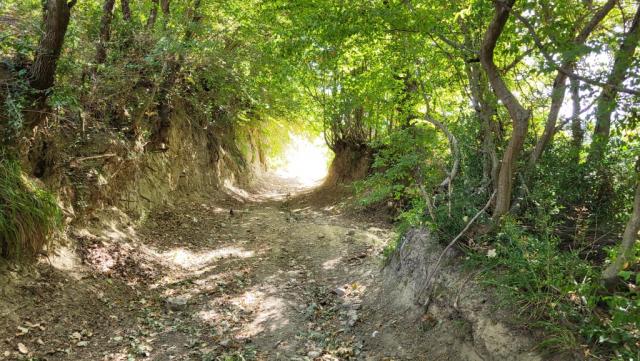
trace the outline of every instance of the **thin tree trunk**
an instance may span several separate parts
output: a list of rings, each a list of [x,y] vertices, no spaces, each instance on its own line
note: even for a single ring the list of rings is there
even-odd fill
[[[479,64],[473,62],[465,61],[465,69],[468,80],[472,104],[478,118],[481,122],[481,126],[483,169],[483,174],[482,183],[483,187],[490,186],[491,191],[497,189],[497,183],[499,168],[499,160],[495,143],[497,133],[495,124],[493,118],[496,114],[496,107],[491,98],[487,79],[483,74]],[[464,45],[466,49],[475,49],[477,41],[472,36],[468,26],[461,19],[459,23],[464,35]]]
[[[194,4],[189,10],[188,14],[191,21],[185,32],[185,42],[188,42],[192,40],[194,33],[194,28],[201,22],[202,16],[198,11],[201,4],[201,0],[194,0]]]
[[[170,18],[171,13],[170,4],[170,0],[160,0],[160,7],[162,11],[163,16],[162,19],[162,25],[164,29],[166,29]]]
[[[111,23],[113,16],[113,9],[115,4],[115,0],[105,0],[103,4],[103,10],[100,25],[100,32],[96,50],[96,64],[101,64],[105,63],[107,54],[106,53],[107,49],[107,45],[110,40],[110,32]]]
[[[473,64],[467,64],[467,74],[469,82],[472,103],[477,116],[482,123],[482,132],[483,174],[483,184],[490,184],[492,189],[496,189],[499,169],[499,160],[495,143],[495,125],[492,117],[496,114],[496,109],[494,105],[490,103],[487,92],[488,88],[487,80],[482,76],[480,68]]]
[[[70,18],[70,11],[77,1],[55,0],[48,0],[44,7],[44,31],[35,54],[35,59],[30,71],[30,78],[29,83],[32,88],[39,91],[43,91],[52,87],[54,83],[57,61],[60,56]]]
[[[596,124],[594,129],[590,151],[586,163],[596,166],[600,164],[604,157],[610,136],[611,120],[611,116],[617,105],[616,100],[618,93],[618,89],[626,78],[629,68],[633,62],[633,57],[640,38],[640,6],[638,6],[630,28],[623,38],[620,48],[615,55],[613,67],[607,81],[607,86],[603,87],[602,91],[597,99],[595,115],[596,115]]]
[[[504,152],[498,176],[496,199],[496,203],[493,213],[493,218],[498,219],[509,211],[513,186],[513,179],[517,160],[522,152],[524,143],[528,130],[528,126],[531,113],[521,105],[514,95],[508,88],[501,76],[499,70],[494,62],[494,52],[498,39],[503,31],[510,14],[510,11],[516,0],[494,1],[495,14],[485,34],[480,51],[480,60],[492,87],[497,96],[506,107],[513,124],[513,129],[510,141]]]
[[[121,9],[123,17],[124,20],[128,22],[131,20],[131,11],[130,7],[129,0],[121,0]]]
[[[162,11],[164,16],[168,17],[170,14],[170,0],[161,0],[160,2]]]
[[[558,72],[554,80],[551,97],[551,104],[543,132],[535,146],[532,152],[528,163],[527,170],[530,173],[534,168],[547,146],[551,141],[556,131],[556,125],[560,109],[564,101],[567,86],[566,85],[567,78],[566,73]],[[573,65],[571,65],[571,69],[573,69]]]
[[[151,8],[148,19],[147,18],[147,23],[146,25],[147,29],[152,29],[155,24],[157,17],[159,1],[157,0],[152,0]]]
[[[618,275],[624,268],[625,263],[632,259],[635,251],[635,244],[638,238],[638,233],[640,230],[640,158],[638,158],[636,165],[636,171],[637,185],[636,187],[632,213],[625,228],[621,244],[620,244],[616,258],[612,262],[603,272],[602,277],[605,284],[609,287],[614,287],[618,280]]]
[[[575,79],[570,79],[571,84],[570,88],[572,97],[572,115],[571,119],[572,147],[573,156],[576,163],[578,163],[580,159],[580,152],[584,139],[584,131],[582,126],[579,81]]]
[[[544,151],[555,135],[556,129],[556,125],[560,109],[564,101],[567,85],[566,87],[567,72],[558,71],[553,84],[551,99],[551,104],[543,133],[539,139],[530,157],[528,165],[528,171],[531,172],[542,155]],[[573,45],[577,47],[582,46],[590,35],[614,7],[618,0],[609,0],[600,10],[595,13],[593,17],[583,28],[573,41]],[[561,68],[573,72],[578,58],[574,55],[562,63]]]

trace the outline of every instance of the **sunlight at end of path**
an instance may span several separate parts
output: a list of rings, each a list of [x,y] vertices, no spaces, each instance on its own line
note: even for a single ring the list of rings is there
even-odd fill
[[[294,180],[304,186],[312,186],[321,182],[327,176],[329,161],[331,156],[331,152],[326,145],[322,136],[311,138],[296,134],[290,133],[290,142],[283,152],[281,159],[279,159],[275,174],[283,178]]]

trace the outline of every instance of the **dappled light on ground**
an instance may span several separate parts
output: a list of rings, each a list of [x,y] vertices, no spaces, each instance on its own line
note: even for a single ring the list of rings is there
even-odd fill
[[[291,141],[284,151],[280,160],[275,174],[286,179],[289,179],[304,186],[312,186],[318,184],[326,177],[328,170],[328,166],[331,153],[327,147],[323,138],[319,136],[310,139],[304,136],[294,134],[290,134]]]
[[[375,359],[387,352],[384,347],[364,346],[377,324],[358,329],[363,320],[371,319],[363,305],[380,262],[379,255],[383,245],[392,235],[390,231],[363,224],[356,225],[335,212],[297,202],[295,197],[287,197],[282,201],[253,192],[248,200],[213,201],[204,199],[182,203],[153,212],[142,227],[115,226],[106,221],[102,233],[86,230],[75,235],[82,239],[82,261],[93,270],[95,277],[82,277],[66,286],[82,289],[81,298],[77,299],[76,292],[60,302],[86,303],[90,297],[94,310],[86,313],[79,311],[55,329],[60,335],[50,335],[46,340],[58,349],[68,349],[73,359],[123,360],[128,358],[162,360],[222,359],[241,355],[244,359],[283,360],[309,359],[326,360],[352,359],[359,354],[368,354]],[[48,347],[31,340],[20,339],[31,351],[46,352]],[[46,316],[38,315],[38,319],[52,320],[56,315],[45,310]],[[67,353],[61,353],[50,359],[62,361]],[[72,325],[83,325],[76,336]],[[389,350],[392,355],[398,348],[395,344]],[[66,272],[60,276],[72,280]],[[248,195],[237,193],[240,198]]]
[[[252,251],[247,251],[237,247],[226,247],[218,249],[196,252],[181,248],[166,252],[162,252],[158,254],[159,257],[172,263],[184,269],[193,270],[197,270],[204,266],[206,266],[213,261],[224,258],[233,257],[243,258],[252,257],[255,253]]]
[[[342,257],[338,257],[338,258],[331,259],[323,263],[322,266],[324,270],[330,270],[335,269],[335,268],[339,263],[341,261]]]

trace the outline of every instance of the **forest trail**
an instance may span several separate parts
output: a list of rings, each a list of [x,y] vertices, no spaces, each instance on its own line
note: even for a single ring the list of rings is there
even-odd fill
[[[401,347],[381,354],[370,346],[379,332],[372,336],[376,330],[359,327],[367,312],[361,305],[375,283],[381,264],[380,251],[392,234],[389,230],[349,219],[332,206],[322,208],[308,205],[277,192],[243,204],[189,204],[178,214],[171,212],[158,214],[143,231],[144,237],[162,253],[170,255],[169,270],[163,277],[162,294],[175,296],[174,302],[188,301],[184,309],[171,316],[192,327],[195,333],[169,332],[159,338],[161,344],[172,345],[158,359],[190,359],[189,349],[181,347],[197,334],[203,335],[196,353],[216,355],[225,354],[268,360],[347,359],[398,359]]]
[[[0,357],[42,356],[49,360],[342,360],[421,360],[418,344],[420,325],[404,325],[389,317],[391,304],[380,304],[375,298],[381,285],[382,248],[395,234],[383,223],[372,223],[345,215],[340,205],[318,206],[313,194],[286,194],[301,188],[281,189],[288,184],[283,180],[276,191],[265,186],[259,194],[244,194],[244,199],[224,197],[183,203],[153,212],[139,229],[113,230],[98,236],[80,232],[78,253],[84,262],[77,267],[64,272],[49,266],[43,270],[26,292],[18,292],[6,308],[11,315],[0,327],[1,334],[12,335],[1,344]]]

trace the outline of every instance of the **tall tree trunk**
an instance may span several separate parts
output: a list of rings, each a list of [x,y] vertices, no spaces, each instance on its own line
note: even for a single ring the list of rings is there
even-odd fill
[[[160,7],[162,11],[163,16],[162,21],[162,25],[164,29],[166,29],[170,18],[170,11],[171,13],[170,4],[170,0],[160,0]]]
[[[597,100],[595,113],[596,117],[596,123],[592,138],[592,142],[587,161],[588,164],[597,167],[604,158],[609,140],[610,136],[611,120],[611,116],[616,107],[616,100],[618,93],[618,87],[623,83],[626,78],[628,70],[633,62],[633,57],[640,38],[640,4],[634,16],[631,26],[623,38],[620,48],[615,55],[613,67],[607,79],[607,85],[602,90]]]
[[[108,42],[110,42],[111,24],[113,17],[113,11],[115,3],[115,0],[105,0],[103,4],[103,10],[100,25],[100,30],[99,39],[96,48],[96,64],[101,64],[105,63],[107,54],[106,55]]]
[[[553,84],[551,99],[551,104],[543,133],[539,139],[530,157],[528,165],[528,172],[531,172],[542,155],[544,151],[555,135],[558,116],[565,97],[566,90],[567,70],[573,73],[578,58],[574,55],[564,61],[560,67],[563,71],[558,71]],[[600,10],[596,12],[592,18],[576,36],[573,41],[573,45],[577,47],[584,45],[589,36],[614,7],[618,0],[608,0]]]
[[[194,33],[194,28],[200,23],[202,19],[202,15],[200,14],[199,9],[201,5],[201,0],[194,0],[193,6],[188,10],[188,14],[191,21],[185,32],[185,36],[184,39],[186,43],[192,40]]]
[[[43,34],[41,38],[35,55],[35,59],[30,71],[30,76],[29,83],[32,88],[39,91],[43,91],[52,87],[54,83],[57,62],[60,56],[70,18],[70,11],[77,1],[55,0],[48,0],[44,7],[44,25]]]
[[[517,160],[521,154],[528,130],[528,126],[531,113],[521,105],[514,95],[508,88],[493,60],[495,47],[508,19],[515,0],[494,1],[495,14],[485,34],[480,51],[480,61],[487,75],[489,81],[496,95],[506,107],[512,121],[513,127],[511,138],[504,152],[498,176],[496,203],[493,213],[493,218],[497,220],[509,211],[513,186],[513,179]]]
[[[570,89],[572,97],[572,115],[571,119],[572,149],[574,160],[574,162],[578,163],[580,159],[580,153],[584,139],[584,131],[582,126],[579,81],[575,79],[570,79],[571,84]]]
[[[465,69],[469,86],[472,104],[477,117],[481,124],[481,129],[483,170],[482,187],[488,187],[492,191],[497,189],[497,183],[499,168],[499,160],[496,146],[497,128],[493,118],[497,113],[495,101],[491,95],[489,85],[486,77],[482,72],[481,65],[475,62],[465,60]],[[459,22],[460,27],[464,34],[464,45],[466,49],[476,49],[479,42],[480,33],[473,27],[471,27],[461,19]]]
[[[638,233],[640,230],[640,157],[639,157],[636,164],[636,178],[637,185],[636,187],[632,213],[625,228],[622,240],[616,257],[608,267],[603,271],[602,278],[605,284],[609,287],[613,287],[617,283],[619,272],[623,270],[625,263],[632,259],[635,251],[635,244],[638,239]]]
[[[496,108],[489,98],[488,91],[488,86],[486,78],[482,75],[481,70],[476,64],[471,64],[467,63],[466,68],[470,90],[472,103],[477,116],[481,122],[482,136],[483,170],[483,185],[491,185],[492,190],[497,188],[497,184],[499,168],[499,160],[495,144],[496,134],[496,127],[493,118],[496,113]]]
[[[396,77],[397,80],[402,80],[403,84],[402,94],[397,103],[396,109],[399,119],[399,125],[401,129],[407,129],[411,125],[413,105],[414,107],[416,101],[413,101],[414,94],[418,91],[418,82],[414,78],[409,71],[405,71],[403,74]]]
[[[121,0],[121,9],[123,17],[124,20],[128,22],[131,20],[131,11],[130,7],[129,0]]]
[[[170,14],[170,0],[160,0],[161,7],[163,14],[164,15],[168,17]]]
[[[153,28],[155,24],[157,17],[159,1],[157,0],[152,0],[151,8],[147,22],[146,27],[149,29]]]
[[[566,85],[567,77],[565,73],[558,71],[554,80],[551,97],[551,103],[543,132],[531,153],[527,167],[527,172],[531,173],[547,146],[551,141],[555,134],[557,121],[560,109],[564,101],[567,86]],[[571,69],[573,69],[573,65],[571,65]]]

